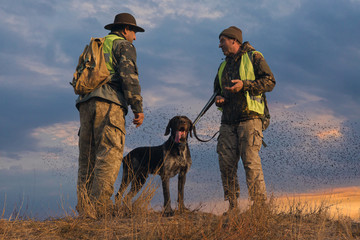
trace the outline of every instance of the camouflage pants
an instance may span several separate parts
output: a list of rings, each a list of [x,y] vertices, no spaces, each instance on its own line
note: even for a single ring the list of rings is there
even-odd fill
[[[254,200],[258,198],[266,198],[266,189],[259,152],[261,147],[263,135],[262,132],[262,123],[260,119],[255,119],[251,120],[245,121],[235,125],[222,124],[220,128],[220,134],[218,138],[217,151],[219,158],[219,163],[224,192],[225,200],[232,200],[238,198],[240,191],[237,173],[238,167],[238,163],[241,157],[245,172],[248,189],[251,200]]]
[[[121,165],[125,140],[125,126],[124,111],[120,106],[116,104],[98,100],[93,98],[79,105],[80,119],[79,146],[79,162],[77,188],[77,209],[79,213],[88,213],[89,207],[98,212],[100,207],[111,208],[113,204],[110,198],[114,191],[114,185]]]

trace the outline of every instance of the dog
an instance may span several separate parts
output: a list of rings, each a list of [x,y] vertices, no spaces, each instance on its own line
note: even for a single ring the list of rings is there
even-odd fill
[[[186,179],[186,174],[190,168],[192,163],[190,152],[188,145],[188,135],[192,136],[192,130],[193,126],[191,120],[185,116],[174,116],[169,122],[165,131],[165,136],[170,135],[168,139],[161,146],[143,147],[136,148],[127,154],[124,158],[122,180],[118,192],[115,197],[116,201],[121,201],[122,196],[131,182],[131,186],[129,191],[124,198],[131,202],[131,200],[140,190],[146,181],[149,174],[156,174],[161,177],[164,200],[164,216],[172,216],[174,212],[171,207],[171,203],[169,185],[169,180],[178,174],[178,206],[180,213],[184,212],[186,210],[184,203],[184,187]]]

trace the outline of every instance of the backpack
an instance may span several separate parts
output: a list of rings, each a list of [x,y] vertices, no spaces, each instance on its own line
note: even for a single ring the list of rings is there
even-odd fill
[[[106,66],[106,63],[103,51],[103,44],[106,38],[91,38],[90,43],[86,45],[82,54],[80,55],[77,67],[73,75],[73,79],[70,83],[73,87],[75,94],[80,95],[86,94],[91,92],[95,89],[107,83],[110,79],[110,73]]]

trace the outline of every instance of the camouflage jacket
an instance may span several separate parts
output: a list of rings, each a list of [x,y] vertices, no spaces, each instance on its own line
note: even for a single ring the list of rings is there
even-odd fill
[[[243,88],[239,93],[231,93],[225,90],[223,91],[222,95],[225,99],[225,103],[222,107],[222,116],[221,123],[228,124],[236,124],[240,122],[261,117],[257,113],[248,111],[244,91],[249,91],[250,95],[258,95],[263,93],[272,91],[276,83],[273,75],[267,63],[262,55],[255,52],[252,56],[251,62],[252,60],[255,76],[255,80],[247,80],[242,79],[243,83],[244,83]],[[228,86],[232,86],[231,80],[240,79],[239,70],[242,54],[251,51],[256,51],[248,42],[244,42],[241,47],[238,53],[232,56],[227,56],[226,59],[227,63],[222,75],[222,83],[223,87]],[[218,74],[214,81],[214,92],[221,92]]]
[[[88,94],[79,96],[76,102],[76,106],[94,97],[103,99],[117,104],[123,107],[126,115],[129,105],[134,113],[143,113],[141,90],[138,77],[138,71],[136,63],[136,50],[132,43],[126,40],[115,40],[113,43],[113,66],[115,70],[114,74],[110,75],[111,81],[99,88]],[[122,38],[124,36],[118,35]]]

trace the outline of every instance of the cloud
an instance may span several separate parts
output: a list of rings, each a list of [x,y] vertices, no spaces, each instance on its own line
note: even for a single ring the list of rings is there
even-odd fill
[[[330,108],[325,105],[321,98],[305,93],[301,99],[300,104],[270,104],[270,112],[273,120],[272,123],[285,122],[289,125],[291,131],[296,131],[298,136],[300,132],[300,138],[309,139],[316,137],[320,140],[333,140],[344,141],[343,137],[344,134],[342,130],[347,119],[343,116],[339,116]],[[298,92],[297,94],[302,94],[302,92]]]
[[[44,61],[41,56],[27,55],[25,53],[21,56],[17,55],[14,56],[10,54],[4,53],[0,53],[0,58],[8,59],[14,64],[9,66],[13,69],[14,67],[18,70],[16,72],[10,71],[12,72],[6,73],[0,77],[0,82],[9,86],[17,86],[15,87],[24,86],[31,87],[40,86],[51,85],[53,89],[58,88],[69,87],[68,82],[70,82],[74,69],[70,69],[66,67],[60,66],[51,66],[52,64]],[[71,59],[61,51],[59,47],[55,47],[55,52],[57,56],[55,60],[60,63],[68,63]],[[22,77],[26,74],[26,78]],[[68,81],[64,81],[64,79],[68,79]],[[9,79],[13,79],[10,82]]]
[[[190,23],[195,20],[195,21],[199,21],[207,19],[212,19],[212,20],[221,18],[225,14],[217,9],[219,3],[215,1],[201,2],[196,2],[187,0],[183,1],[178,0],[178,1],[173,0],[169,1],[165,0],[150,0],[148,1],[135,2],[133,1],[125,1],[124,6],[133,12],[136,16],[139,22],[139,25],[142,24],[151,28],[157,27],[160,22],[167,18],[173,19],[176,18],[182,18],[184,22]]]
[[[341,129],[332,129],[328,130],[322,131],[318,133],[317,132],[317,136],[319,137],[319,139],[325,140],[333,138],[339,138],[343,136],[343,135],[340,130]]]
[[[78,17],[83,19],[90,18],[95,18],[102,22],[109,22],[109,18],[105,19],[102,15],[112,13],[114,17],[119,12],[131,12],[135,17],[139,26],[143,26],[146,28],[156,28],[167,18],[175,18],[182,17],[186,22],[190,22],[194,20],[217,19],[222,17],[224,13],[216,9],[219,3],[215,1],[200,2],[173,0],[169,1],[165,0],[154,0],[134,1],[126,0],[122,1],[121,6],[122,10],[117,10],[115,13],[115,9],[119,9],[119,3],[109,0],[93,0],[85,3],[80,0],[73,0],[66,4],[65,4],[72,12],[77,14]]]
[[[282,1],[282,2],[275,0],[263,0],[260,6],[264,9],[268,10],[273,18],[283,18],[293,14],[296,10],[300,9],[302,5],[301,4],[302,0],[298,0]]]
[[[55,43],[54,50],[55,48],[55,57],[56,55],[55,61],[56,63],[60,63],[64,64],[71,63],[71,57],[64,52],[61,45],[59,44],[61,43]]]
[[[65,176],[63,175],[75,176],[77,165],[78,143],[78,138],[77,134],[79,127],[79,123],[75,121],[70,121],[72,122],[58,123],[52,125],[35,128],[30,135],[32,137],[32,141],[36,142],[37,148],[32,151],[18,151],[16,155],[16,161],[12,155],[7,155],[6,152],[0,152],[2,165],[1,165],[0,170],[16,169],[21,172],[22,171],[34,170],[39,171],[49,171],[56,175]]]
[[[1,165],[0,170],[9,170],[26,171],[35,169],[41,171],[47,171],[54,168],[56,164],[56,162],[59,163],[63,160],[55,153],[32,151],[24,151],[18,154],[18,158],[15,162],[13,158],[8,158],[2,154],[1,159]]]
[[[289,181],[287,185],[279,186],[285,189],[293,186],[299,190],[300,187],[309,189],[316,188],[335,183],[340,184],[351,184],[356,181],[359,171],[357,146],[359,145],[359,128],[356,123],[347,120],[333,112],[330,108],[323,105],[313,104],[311,102],[307,108],[299,107],[285,108],[275,104],[270,105],[271,121],[269,129],[264,132],[264,139],[269,147],[262,149],[262,161],[264,164],[263,169],[274,168],[269,173],[269,180],[278,182],[282,178],[287,181]],[[289,175],[292,175],[291,181],[285,177]],[[274,174],[277,176],[275,180]]]
[[[62,75],[62,69],[53,67],[46,66],[43,62],[39,61],[34,60],[36,59],[24,58],[23,57],[18,60],[19,65],[24,68],[27,69],[32,72],[37,73],[41,75],[53,77],[52,79],[59,79],[55,77],[57,76]]]
[[[183,64],[186,63],[193,62],[193,56],[186,55],[186,52],[183,50],[185,49],[175,48],[172,44],[171,47],[166,46],[165,43],[163,44],[154,46],[153,48],[145,48],[147,49],[142,48],[141,51],[143,53],[150,56],[152,58],[160,59],[166,61],[171,61],[178,62]],[[175,40],[169,36],[170,41],[171,41]],[[160,47],[157,50],[156,47]],[[163,50],[166,49],[166,51]]]
[[[17,14],[10,13],[0,8],[0,21],[5,25],[7,30],[9,30],[17,35],[19,35],[22,39],[26,39],[27,42],[30,42],[34,44],[39,44],[43,46],[45,45],[46,40],[38,35],[39,31],[40,30],[36,30],[31,24],[31,21],[25,16],[21,16]],[[21,31],[18,30],[21,29]]]
[[[38,140],[39,147],[51,147],[56,146],[60,143],[66,146],[78,146],[78,139],[77,135],[79,128],[79,122],[72,121],[72,122],[57,123],[50,126],[46,126],[37,128],[33,130],[31,136]]]
[[[325,99],[315,94],[313,94],[309,92],[304,91],[298,88],[297,89],[290,87],[292,88],[287,89],[291,94],[291,98],[292,98],[294,102],[291,101],[291,103],[285,103],[284,106],[287,109],[295,107],[306,107],[310,105],[308,104],[313,104],[321,102],[325,100]]]
[[[106,1],[89,1],[85,2],[80,0],[72,0],[69,5],[73,12],[78,12],[78,16],[81,18],[96,17],[97,14],[98,16],[98,12],[102,11],[107,4],[106,5]]]
[[[188,92],[183,89],[177,88],[179,87],[163,86],[157,86],[157,87],[143,91],[143,97],[145,101],[146,106],[149,107],[159,108],[168,105],[178,105],[180,109],[181,107],[182,106],[191,105],[192,102],[196,102],[197,98],[193,96]],[[180,105],[177,103],[181,103]]]
[[[199,84],[195,75],[190,67],[191,66],[177,66],[173,67],[170,67],[165,69],[159,73],[158,74],[157,79],[159,79],[162,83],[163,84],[177,85],[182,87],[185,88],[185,86],[199,87],[200,82]]]

